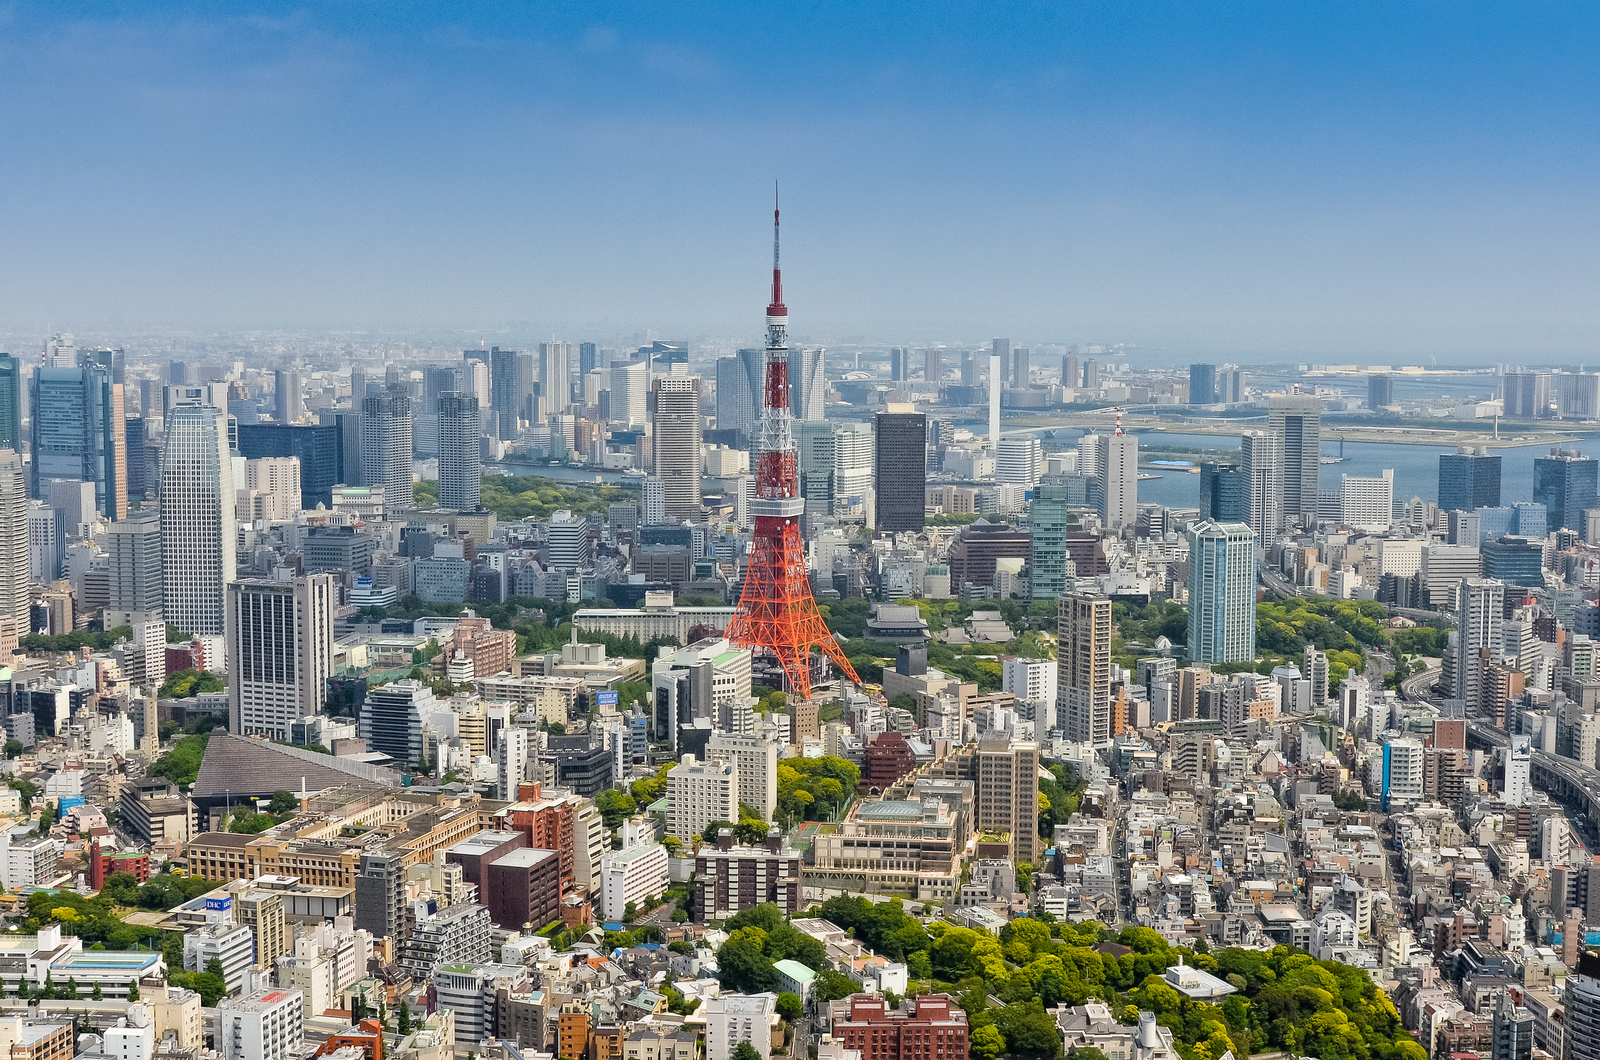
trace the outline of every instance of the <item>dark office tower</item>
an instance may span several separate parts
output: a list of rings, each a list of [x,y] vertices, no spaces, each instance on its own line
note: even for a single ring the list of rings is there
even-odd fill
[[[1501,492],[1501,457],[1489,455],[1487,447],[1472,448],[1468,446],[1459,448],[1456,454],[1442,454],[1439,459],[1438,488],[1438,506],[1441,511],[1472,511],[1480,507],[1499,507]]]
[[[1216,399],[1216,375],[1215,366],[1210,364],[1191,364],[1189,370],[1189,404],[1212,404]]]
[[[0,354],[0,449],[9,449],[18,453],[22,452],[20,422],[20,410],[22,399],[23,378],[20,360],[9,354]]]
[[[185,361],[174,360],[169,362],[169,368],[168,383],[175,386],[189,385],[189,378],[188,367]]]
[[[431,410],[436,408],[439,398],[445,394],[466,392],[464,362],[457,364],[427,366],[424,370],[423,400]]]
[[[1502,993],[1493,1015],[1492,1030],[1491,1060],[1532,1060],[1535,1017],[1529,1010],[1516,1004],[1510,990]],[[1570,1034],[1578,1030],[1578,1026],[1569,1017],[1567,1030]],[[1585,1032],[1593,1029],[1584,1027]]]
[[[458,511],[477,511],[481,505],[481,432],[479,402],[476,397],[459,393],[446,393],[437,398],[439,441],[439,504],[441,508]]]
[[[532,378],[525,374],[528,359],[518,351],[494,347],[490,354],[491,388],[491,403],[499,422],[500,438],[505,439],[514,438],[518,432],[518,420],[525,416],[526,406],[531,394]]]
[[[978,367],[975,352],[970,350],[963,350],[960,369],[961,375],[961,386],[966,387],[976,387],[978,383]]]
[[[1270,396],[1268,430],[1281,436],[1283,449],[1283,518],[1291,522],[1303,515],[1317,516],[1318,512],[1320,468],[1320,438],[1322,402],[1317,396],[1293,393]]]
[[[579,346],[579,380],[587,377],[589,373],[601,367],[598,362],[597,345],[592,342],[581,342]]]
[[[1524,419],[1547,418],[1550,414],[1552,391],[1550,373],[1515,371],[1503,375],[1503,393],[1504,413],[1507,417]]]
[[[1547,526],[1551,529],[1573,529],[1581,532],[1585,529],[1584,510],[1597,507],[1597,463],[1575,451],[1552,448],[1549,456],[1536,458],[1534,464],[1533,502],[1547,507]]]
[[[159,483],[159,447],[151,443],[146,430],[147,419],[140,417],[132,417],[125,420],[125,431],[128,477],[128,495],[131,500],[144,500],[157,490]]]
[[[1378,411],[1394,404],[1393,381],[1391,376],[1384,374],[1375,374],[1370,376],[1368,381],[1369,387],[1368,404],[1369,410]]]
[[[743,354],[749,352],[758,354],[762,351],[742,351],[740,356],[719,358],[716,363],[716,417],[718,430],[739,430],[750,433],[756,420],[755,399],[751,387],[748,366]]]
[[[904,381],[908,374],[906,359],[906,349],[899,347],[891,347],[890,352],[890,382],[897,382]]]
[[[355,928],[369,932],[374,939],[389,938],[397,944],[404,938],[406,881],[407,869],[402,851],[378,851],[362,854],[355,882],[354,905]]]
[[[318,503],[331,508],[333,486],[337,484],[360,485],[359,477],[345,474],[346,442],[340,423],[330,422],[313,425],[287,425],[270,423],[242,424],[237,428],[239,454],[245,458],[292,457],[299,459],[302,502],[307,509],[314,508]],[[352,424],[359,423],[359,417],[339,412],[334,419],[349,419]]]
[[[924,380],[929,383],[938,384],[943,379],[943,364],[942,349],[931,347],[924,350]]]
[[[363,444],[363,469],[367,485],[383,491],[386,518],[393,512],[407,511],[414,507],[415,499],[412,478],[412,411],[410,398],[399,388],[386,388],[385,393],[366,398],[363,404],[362,440]]]
[[[1248,477],[1242,467],[1208,462],[1201,464],[1200,487],[1200,520],[1219,522],[1249,522],[1249,504]]]
[[[1005,373],[1004,381],[1008,381],[1014,384],[1014,378],[1009,377],[1013,369],[1011,343],[1009,339],[997,339],[991,341],[991,355],[999,358],[1000,372]],[[990,385],[1001,385],[1003,380],[995,380],[991,379]]]
[[[1030,360],[1030,348],[1015,348],[1012,353],[1011,375],[1013,388],[1025,389],[1030,386],[1031,367]]]
[[[33,487],[35,496],[43,499],[52,480],[75,480],[95,483],[97,510],[114,520],[127,517],[126,445],[122,386],[112,382],[110,370],[86,364],[80,367],[39,368],[31,391],[30,418],[33,447]]]
[[[926,415],[915,412],[911,404],[892,404],[874,418],[876,427],[874,477],[876,493],[876,528],[881,531],[922,530],[925,524],[926,496]]]
[[[1075,389],[1081,386],[1082,376],[1078,356],[1070,353],[1063,355],[1061,365],[1061,386],[1068,388]]]

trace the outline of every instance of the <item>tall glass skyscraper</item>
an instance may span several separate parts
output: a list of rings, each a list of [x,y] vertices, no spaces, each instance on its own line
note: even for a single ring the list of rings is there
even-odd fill
[[[43,367],[37,371],[31,391],[30,418],[33,447],[33,496],[44,498],[53,480],[73,480],[95,483],[96,509],[113,520],[127,517],[127,458],[122,384],[114,383],[111,368],[82,363],[76,367]]]
[[[1552,448],[1549,455],[1534,459],[1533,501],[1546,507],[1548,529],[1570,529],[1582,532],[1585,526],[1584,510],[1597,507],[1597,462],[1576,451]]]
[[[439,503],[442,508],[457,511],[475,511],[481,506],[481,431],[479,405],[476,397],[459,393],[447,393],[439,396],[437,403],[439,431]]]
[[[11,354],[0,354],[0,447],[21,453],[20,409],[22,401],[23,376],[20,361]]]
[[[1501,456],[1490,456],[1487,447],[1472,448],[1464,445],[1454,454],[1442,454],[1439,459],[1438,506],[1441,511],[1461,510],[1470,511],[1484,507],[1499,507],[1501,492]]]

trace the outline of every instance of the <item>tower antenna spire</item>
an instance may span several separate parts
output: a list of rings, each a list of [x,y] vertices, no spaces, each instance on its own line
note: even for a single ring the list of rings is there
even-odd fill
[[[778,184],[775,180],[774,237],[774,255],[772,289],[772,299],[768,309],[768,316],[786,316],[786,308],[783,304],[779,248],[779,215]]]

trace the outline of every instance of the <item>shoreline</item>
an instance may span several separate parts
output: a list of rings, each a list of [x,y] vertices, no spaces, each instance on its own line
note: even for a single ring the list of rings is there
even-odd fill
[[[1505,448],[1544,444],[1561,445],[1600,430],[1600,426],[1587,429],[1509,428],[1503,423],[1497,437],[1492,427],[1485,429],[1442,428],[1331,423],[1324,419],[1322,427],[1323,440],[1448,447],[1471,445]],[[1146,416],[1124,415],[1122,427],[1138,433],[1141,437],[1159,437],[1163,433],[1238,437],[1243,431],[1263,426],[1265,418],[1227,422],[1204,420],[1188,422]],[[1003,422],[1003,434],[1021,434],[1065,428],[1110,428],[1117,422],[1114,414],[1096,412],[1050,417],[1016,417]]]

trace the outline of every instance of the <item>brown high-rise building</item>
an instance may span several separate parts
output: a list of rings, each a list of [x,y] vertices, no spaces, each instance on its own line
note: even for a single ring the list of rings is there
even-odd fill
[[[859,1050],[862,1060],[963,1060],[969,1048],[969,1030],[965,1012],[946,994],[928,994],[915,998],[915,1013],[908,1012],[906,1004],[896,1011],[890,1011],[881,995],[857,994],[849,999],[850,1009],[848,1019],[834,1021],[834,1036],[841,1039],[845,1050]]]
[[[864,750],[861,782],[865,788],[881,792],[917,767],[915,754],[902,734],[896,731],[889,731],[878,735]]]
[[[1109,597],[1094,593],[1069,593],[1060,597],[1058,604],[1058,631],[1057,727],[1064,731],[1069,740],[1103,746],[1111,741],[1110,647],[1112,628],[1112,606]]]
[[[1039,750],[1035,742],[1013,740],[1005,733],[990,733],[980,737],[974,761],[977,824],[981,831],[1009,833],[1014,864],[1037,863],[1038,843],[1038,784]]]

